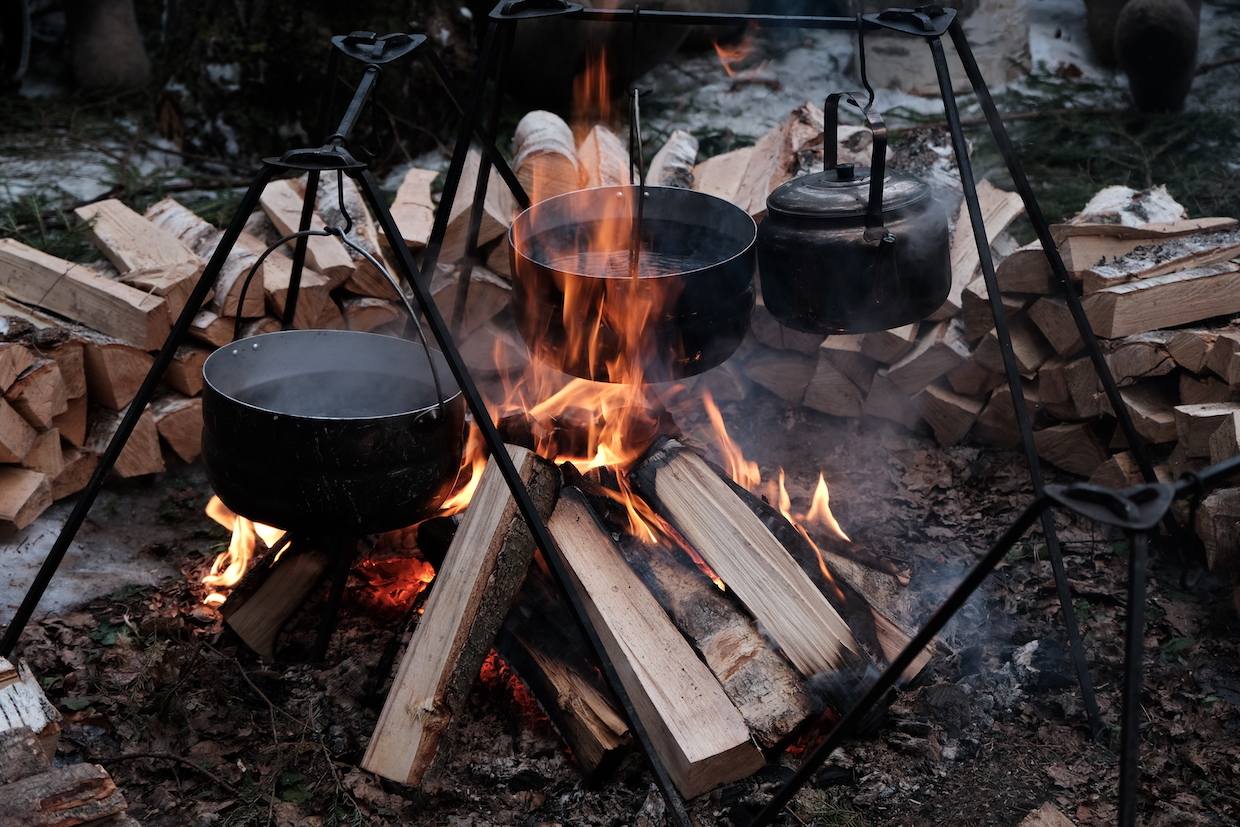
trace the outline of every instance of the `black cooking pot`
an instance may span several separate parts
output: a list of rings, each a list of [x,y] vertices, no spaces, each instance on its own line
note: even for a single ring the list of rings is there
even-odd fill
[[[362,535],[408,526],[433,514],[450,491],[460,468],[465,440],[463,399],[441,354],[408,340],[360,332],[312,330],[275,332],[240,340],[216,350],[204,363],[203,418],[203,460],[212,488],[228,508],[257,522],[306,533]],[[434,374],[427,357],[435,359]]]
[[[569,374],[598,381],[632,381],[638,366],[645,382],[669,381],[691,376],[720,364],[733,353],[749,328],[754,302],[753,288],[755,224],[747,213],[726,201],[704,193],[676,188],[645,187],[641,212],[638,278],[632,278],[633,227],[638,187],[604,187],[567,193],[535,204],[519,216],[510,229],[514,314],[524,341],[537,359]],[[623,321],[627,314],[649,309],[646,324],[636,333]]]
[[[795,179],[776,189],[767,199],[768,213],[759,230],[756,246],[764,306],[781,324],[799,331],[823,334],[865,332],[901,326],[926,317],[944,303],[951,285],[949,228],[946,212],[936,203],[927,184],[909,175],[885,172],[886,128],[879,114],[848,96],[866,115],[874,134],[871,168],[854,169],[850,164],[836,165],[836,141],[831,137],[825,143],[826,171]],[[836,135],[838,94],[832,94],[824,110],[826,136]]]

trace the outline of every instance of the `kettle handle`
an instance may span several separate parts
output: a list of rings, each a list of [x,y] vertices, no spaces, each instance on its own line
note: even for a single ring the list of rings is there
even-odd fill
[[[838,108],[840,99],[845,98],[860,110],[867,120],[873,134],[869,194],[866,212],[866,239],[872,241],[882,239],[887,233],[882,220],[883,188],[887,141],[887,129],[881,114],[872,107],[872,98],[864,105],[858,102],[856,93],[840,92],[828,95],[824,108],[824,168],[828,170],[836,168],[838,160]]]

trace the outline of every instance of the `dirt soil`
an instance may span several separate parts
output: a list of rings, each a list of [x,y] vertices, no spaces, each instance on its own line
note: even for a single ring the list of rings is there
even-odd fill
[[[501,665],[479,681],[451,739],[444,769],[417,789],[376,778],[358,768],[412,613],[377,606],[376,595],[402,592],[375,569],[355,568],[331,647],[321,664],[305,661],[323,595],[311,601],[283,638],[282,660],[264,663],[236,640],[196,584],[213,556],[202,536],[224,537],[201,513],[209,492],[169,473],[162,515],[183,535],[162,550],[186,575],[154,587],[134,587],[70,612],[32,621],[16,653],[29,662],[65,718],[57,761],[102,763],[125,792],[133,815],[145,825],[652,825],[672,824],[640,756],[633,756],[599,789],[587,789],[557,733],[537,710],[524,704],[511,674]],[[1116,823],[1117,749],[1128,544],[1113,531],[1061,512],[1056,518],[1106,730],[1101,743],[1093,743],[1065,648],[1064,628],[1042,541],[1035,533],[1019,544],[943,634],[941,652],[914,684],[899,693],[881,725],[836,752],[780,819],[789,825],[1015,824],[1047,801],[1084,827]],[[907,571],[909,583],[887,606],[913,626],[923,620],[1032,498],[1030,479],[1019,455],[965,445],[946,448],[884,420],[843,420],[797,408],[758,390],[746,403],[721,406],[733,435],[769,479],[783,462],[795,511],[805,511],[820,469],[826,474],[836,515],[857,544]],[[1240,662],[1236,621],[1227,584],[1209,575],[1185,589],[1175,555],[1160,550],[1152,560],[1142,704],[1141,824],[1152,825],[1240,824]],[[696,824],[729,824],[729,813],[759,807],[804,759],[806,743],[777,757],[753,777],[704,794],[687,805]],[[701,408],[676,414],[690,439],[707,431]]]

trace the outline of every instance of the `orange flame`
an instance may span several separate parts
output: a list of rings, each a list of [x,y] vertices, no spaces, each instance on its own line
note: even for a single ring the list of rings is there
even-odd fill
[[[702,402],[714,429],[719,448],[723,456],[725,467],[729,475],[736,483],[749,490],[753,490],[762,482],[757,462],[746,460],[741,449],[729,436],[721,414],[709,391],[703,390]]]
[[[607,71],[606,48],[600,44],[591,47],[588,53],[585,68],[573,79],[572,108],[576,125],[587,130],[591,121],[605,123],[611,120],[611,98],[610,79]]]
[[[474,493],[480,482],[481,476],[486,464],[486,458],[484,450],[484,442],[480,429],[471,420],[468,440],[458,479],[468,472],[469,478],[441,505],[437,516],[449,516],[462,512],[472,499]]]
[[[738,72],[736,67],[749,57],[753,50],[753,33],[758,27],[755,23],[750,23],[741,41],[735,45],[725,46],[714,40],[712,44],[719,58],[720,63],[729,77],[738,77]]]
[[[284,534],[282,530],[254,522],[233,512],[216,496],[212,496],[205,509],[207,515],[232,533],[228,549],[217,555],[208,574],[203,577],[203,583],[209,587],[230,588],[236,585],[247,571],[253,558],[257,540],[261,539],[269,548],[274,546]],[[203,599],[207,605],[218,606],[225,601],[227,595],[214,590]]]

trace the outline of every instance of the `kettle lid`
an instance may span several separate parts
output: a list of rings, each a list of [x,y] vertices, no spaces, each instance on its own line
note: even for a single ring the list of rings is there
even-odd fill
[[[774,190],[767,199],[768,212],[799,218],[853,218],[865,215],[869,197],[870,167],[855,168],[850,164],[839,164],[834,168],[793,179]],[[904,208],[931,196],[930,187],[923,181],[907,174],[892,172],[884,177],[882,191],[882,212],[890,212]]]

